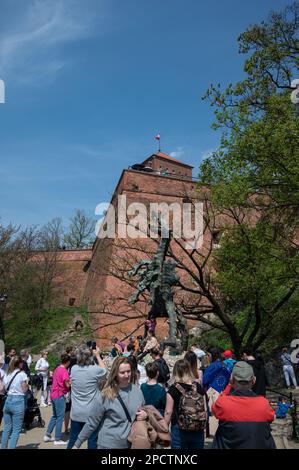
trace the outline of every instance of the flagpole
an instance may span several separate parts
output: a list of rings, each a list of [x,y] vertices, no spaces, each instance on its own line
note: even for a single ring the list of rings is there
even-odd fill
[[[159,143],[158,146],[158,152],[162,151],[161,150],[160,140],[161,138],[160,134],[157,134],[155,137],[156,141],[157,139]]]

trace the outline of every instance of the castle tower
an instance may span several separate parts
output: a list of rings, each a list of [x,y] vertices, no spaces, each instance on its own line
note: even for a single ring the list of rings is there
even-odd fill
[[[112,337],[124,338],[131,333],[135,335],[143,333],[142,323],[149,308],[145,303],[138,304],[138,311],[129,305],[127,301],[132,292],[132,287],[123,285],[121,281],[121,267],[115,271],[115,263],[120,261],[126,263],[128,251],[117,237],[113,239],[107,238],[101,239],[97,238],[93,247],[93,252],[88,274],[85,296],[93,328],[96,332],[95,336],[99,341],[101,347],[110,345]],[[158,152],[153,154],[141,163],[133,165],[127,169],[123,170],[111,200],[111,204],[117,211],[119,196],[126,196],[126,205],[136,202],[145,204],[154,203],[165,203],[170,204],[176,202],[181,204],[187,200],[198,198],[198,191],[195,180],[192,176],[192,166],[182,162],[162,152]],[[146,251],[155,251],[155,247],[146,241],[140,240],[140,246]],[[161,319],[161,325],[160,332],[167,334],[168,326],[165,319]],[[130,239],[124,241],[126,247],[134,252],[134,248]],[[136,250],[136,261],[143,257],[141,250]],[[114,275],[110,275],[113,270]],[[122,290],[122,299],[120,294]]]

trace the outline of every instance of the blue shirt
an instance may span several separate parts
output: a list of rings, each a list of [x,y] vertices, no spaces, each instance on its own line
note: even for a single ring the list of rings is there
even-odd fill
[[[292,362],[290,354],[286,353],[283,353],[281,356],[281,358],[283,365],[291,365],[292,367]]]
[[[163,416],[165,411],[166,403],[166,391],[164,387],[158,384],[151,385],[149,384],[142,384],[140,388],[143,394],[145,400],[145,404],[148,405],[153,405]]]
[[[231,358],[229,359],[227,359],[223,361],[225,365],[227,368],[227,370],[228,368],[231,372],[232,370],[234,366],[234,365],[237,361]]]

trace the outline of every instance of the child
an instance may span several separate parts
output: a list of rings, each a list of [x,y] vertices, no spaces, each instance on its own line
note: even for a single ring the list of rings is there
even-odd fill
[[[275,412],[277,418],[281,419],[286,417],[286,413],[287,413],[290,407],[291,406],[287,403],[286,398],[282,397],[279,397],[278,402],[278,406]]]

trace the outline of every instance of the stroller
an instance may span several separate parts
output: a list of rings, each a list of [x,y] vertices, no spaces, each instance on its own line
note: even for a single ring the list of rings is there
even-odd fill
[[[27,393],[27,404],[24,417],[24,425],[27,430],[31,427],[35,417],[37,417],[38,425],[38,427],[44,427],[46,422],[42,419],[41,414],[39,407],[37,403],[37,399],[35,399],[33,394],[31,390],[30,389]]]

